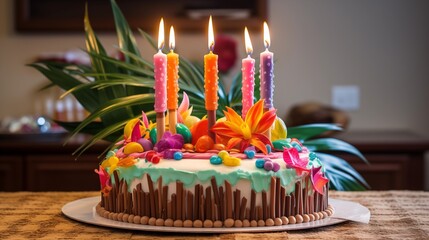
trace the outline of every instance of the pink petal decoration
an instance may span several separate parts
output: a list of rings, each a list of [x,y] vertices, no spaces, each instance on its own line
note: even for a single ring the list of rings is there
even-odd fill
[[[142,113],[142,117],[143,123],[146,129],[150,128],[149,127],[149,122],[147,116],[143,110]]]
[[[316,168],[312,168],[311,171],[311,181],[314,189],[318,192],[323,195],[324,193],[323,188],[329,180],[325,177],[324,177],[320,167]]]
[[[285,148],[283,152],[283,158],[285,162],[287,167],[291,168],[295,168],[297,175],[301,175],[304,172],[310,172],[310,170],[306,168],[308,162],[308,158],[300,158],[299,154],[297,149],[292,147],[293,148]]]
[[[183,98],[181,103],[178,109],[178,112],[181,113],[185,111],[189,108],[189,99],[186,93],[187,92],[183,92]]]
[[[131,141],[133,142],[137,142],[141,137],[140,125],[138,121],[134,126],[132,132],[131,137]]]
[[[99,175],[99,178],[101,186],[102,189],[106,187],[107,186],[111,186],[110,179],[110,177],[106,170],[100,165],[99,168],[99,170],[95,169],[94,171]]]

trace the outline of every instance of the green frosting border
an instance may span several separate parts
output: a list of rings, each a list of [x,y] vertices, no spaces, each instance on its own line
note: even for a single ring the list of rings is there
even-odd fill
[[[172,168],[155,168],[151,163],[145,168],[139,168],[135,165],[127,168],[121,167],[116,168],[118,169],[120,178],[125,180],[128,186],[130,186],[132,181],[136,179],[141,179],[146,174],[148,174],[154,182],[158,180],[161,175],[164,183],[166,185],[172,182],[181,181],[185,187],[193,187],[196,181],[203,183],[209,182],[214,175],[218,185],[222,185],[226,179],[233,187],[241,179],[250,180],[252,189],[257,192],[268,191],[271,179],[271,176],[279,177],[281,181],[281,185],[286,186],[288,193],[294,191],[295,182],[297,178],[296,171],[293,169],[282,169],[276,172],[259,169],[259,171],[252,172],[248,172],[241,169],[236,170],[229,173],[220,173],[214,169],[204,170],[196,172],[185,171]],[[114,183],[114,178],[112,174],[111,179],[112,183]]]

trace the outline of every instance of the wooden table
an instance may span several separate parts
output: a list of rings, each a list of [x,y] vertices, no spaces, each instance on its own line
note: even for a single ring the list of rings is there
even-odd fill
[[[308,230],[270,233],[246,233],[224,234],[171,234],[122,230],[99,227],[81,223],[69,219],[61,213],[61,207],[71,201],[87,197],[98,196],[98,192],[18,192],[10,193],[0,192],[0,239],[130,239],[154,239],[164,238],[187,239],[269,239],[376,239],[380,238],[387,239],[429,239],[429,192],[411,191],[369,191],[365,192],[331,192],[331,197],[358,202],[371,210],[371,219],[369,224],[346,222],[337,225]]]

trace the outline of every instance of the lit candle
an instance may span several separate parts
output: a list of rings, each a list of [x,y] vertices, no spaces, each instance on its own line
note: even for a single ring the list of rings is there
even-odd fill
[[[178,83],[179,74],[178,76],[179,60],[179,54],[174,53],[175,43],[175,37],[174,30],[173,26],[170,27],[169,44],[170,51],[167,55],[167,107],[169,111],[169,128],[171,133],[175,134],[176,132],[177,117],[178,99],[178,92],[179,88]]]
[[[209,24],[208,39],[208,43],[209,53],[204,56],[204,74],[205,86],[204,84],[205,90],[205,107],[207,111],[208,123],[208,134],[215,142],[215,134],[211,130],[212,126],[216,123],[216,112],[218,105],[218,55],[213,54],[214,42],[214,37],[212,21],[212,17],[210,15]]]
[[[242,117],[244,120],[248,110],[253,106],[254,90],[254,78],[255,68],[254,70],[255,63],[255,59],[251,58],[251,56],[253,49],[249,34],[246,26],[245,28],[244,34],[245,36],[245,45],[247,54],[247,58],[242,59]]]
[[[265,51],[260,54],[260,95],[264,102],[264,110],[268,110],[273,108],[273,95],[274,87],[273,80],[274,76],[273,71],[273,53],[268,50],[270,45],[270,36],[268,26],[266,22],[264,22],[264,41]]]
[[[154,65],[154,76],[155,82],[154,86],[155,92],[155,100],[154,109],[156,113],[157,138],[157,142],[160,140],[165,131],[165,112],[167,108],[166,101],[167,93],[166,84],[167,70],[166,66],[167,60],[167,56],[161,52],[164,45],[164,23],[162,17],[161,19],[159,27],[158,43],[158,47],[159,51],[155,54],[153,59]]]

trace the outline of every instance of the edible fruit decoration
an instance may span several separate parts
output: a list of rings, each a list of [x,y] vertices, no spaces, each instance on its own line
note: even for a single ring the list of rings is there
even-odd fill
[[[197,141],[195,145],[195,151],[201,153],[207,152],[208,150],[212,149],[214,145],[214,141],[207,135],[202,135]]]
[[[129,142],[131,143],[126,144],[123,150],[124,153],[126,154],[139,153],[144,151],[144,150],[141,144],[140,144],[136,142]]]
[[[219,135],[229,138],[226,148],[230,149],[239,145],[240,147],[240,151],[243,152],[245,148],[251,145],[255,147],[264,153],[268,154],[266,146],[267,144],[271,146],[271,142],[264,134],[272,125],[276,118],[275,109],[263,112],[263,100],[259,100],[256,104],[251,107],[246,115],[245,120],[231,108],[227,107],[225,113],[226,121],[222,122],[218,122],[213,126],[212,131],[215,131]]]

